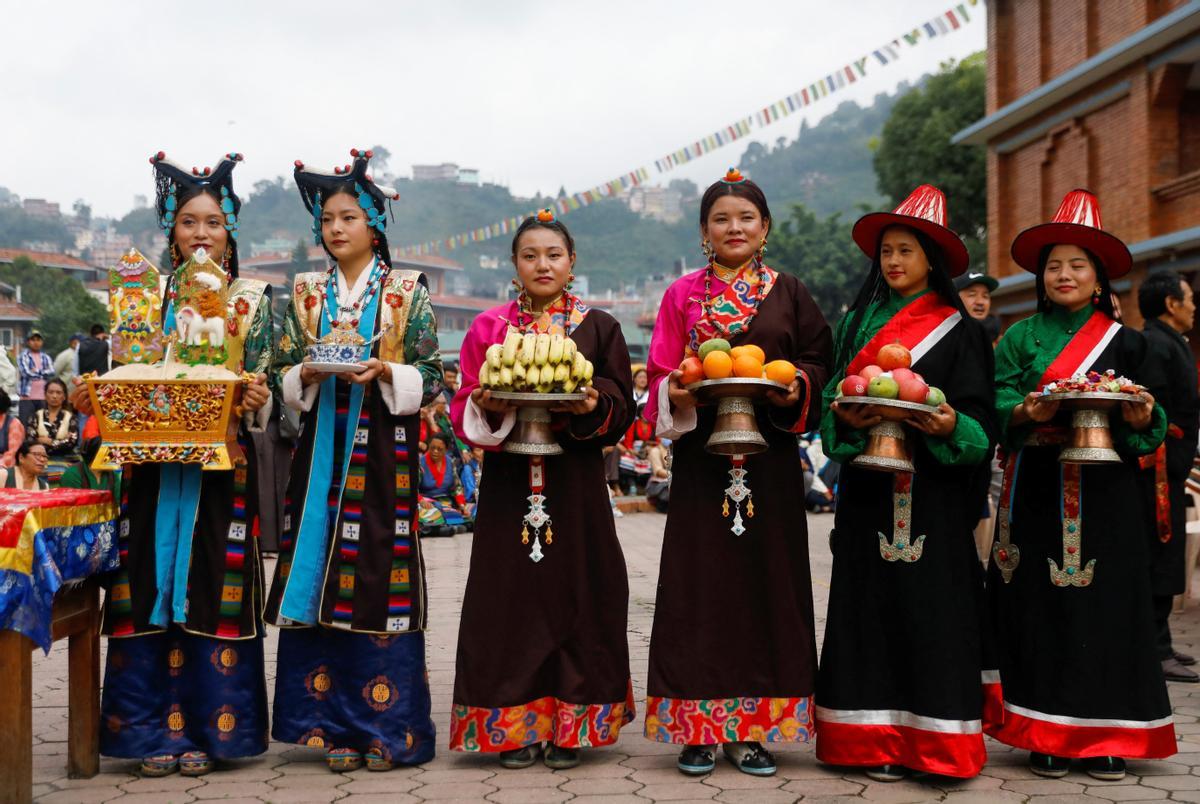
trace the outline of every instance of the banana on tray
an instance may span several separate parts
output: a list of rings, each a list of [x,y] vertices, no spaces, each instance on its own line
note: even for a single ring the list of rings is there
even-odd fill
[[[511,328],[502,342],[489,346],[485,353],[485,359],[479,370],[479,382],[481,387],[499,391],[549,393],[571,393],[591,385],[593,365],[579,350],[573,340],[560,333],[550,334],[521,333]]]

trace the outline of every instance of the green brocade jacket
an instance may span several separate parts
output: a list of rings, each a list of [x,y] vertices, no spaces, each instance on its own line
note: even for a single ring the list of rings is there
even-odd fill
[[[954,431],[947,437],[921,436],[931,455],[942,465],[975,466],[986,458],[990,450],[990,442],[982,425],[970,416],[957,411],[957,420]],[[843,463],[850,461],[866,449],[867,435],[866,430],[854,430],[839,422],[830,407],[839,394],[839,385],[845,377],[846,363],[839,363],[823,391],[823,412],[820,429],[823,450],[830,459]],[[892,317],[908,305],[932,290],[926,290],[905,298],[892,292],[886,300],[873,303],[866,308],[856,331],[852,333],[847,332],[850,316],[843,316],[835,331],[834,355],[848,354],[850,361]],[[852,336],[851,349],[843,351],[844,344]],[[954,396],[950,389],[943,389],[950,400]],[[965,325],[960,323],[956,331]]]
[[[1095,311],[1090,305],[1073,313],[1055,305],[1050,312],[1037,313],[1012,325],[1006,332],[995,351],[996,403],[1001,436],[1001,445],[1011,450],[1020,449],[1037,423],[1028,423],[1013,427],[1011,423],[1013,410],[1031,392],[1036,390],[1045,371]],[[1142,431],[1134,431],[1116,410],[1109,419],[1115,449],[1135,456],[1152,452],[1164,439],[1167,428],[1167,416],[1161,405],[1155,404],[1150,426]],[[1118,336],[1142,338],[1141,334],[1124,327]],[[1118,343],[1108,348],[1120,347]]]

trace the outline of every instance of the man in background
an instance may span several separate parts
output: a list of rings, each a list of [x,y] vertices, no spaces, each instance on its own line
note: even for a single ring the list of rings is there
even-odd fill
[[[54,359],[54,369],[57,377],[70,387],[71,379],[78,375],[78,348],[84,337],[81,333],[76,333],[70,337],[68,347],[60,352]]]
[[[78,372],[80,376],[93,372],[100,376],[109,370],[109,356],[108,333],[104,326],[98,323],[90,328],[90,336],[82,341],[79,347],[78,356]]]
[[[1200,425],[1200,394],[1197,387],[1197,370],[1185,333],[1193,329],[1195,309],[1191,285],[1171,270],[1148,275],[1139,288],[1137,302],[1145,323],[1143,331],[1148,345],[1147,366],[1158,367],[1158,371],[1147,371],[1147,384],[1156,401],[1163,406],[1168,418],[1168,435],[1157,452],[1142,459],[1142,478],[1153,520],[1149,526],[1151,587],[1158,654],[1166,681],[1200,683],[1200,675],[1186,667],[1197,660],[1174,650],[1168,621],[1175,597],[1186,589],[1186,509],[1189,496],[1184,485],[1195,459]],[[1165,492],[1159,484],[1165,481]]]
[[[45,383],[56,376],[51,358],[43,351],[44,339],[39,330],[32,330],[26,341],[27,348],[22,351],[18,358],[19,386],[20,401],[19,405],[20,417],[23,422],[28,420],[38,410],[45,408]]]

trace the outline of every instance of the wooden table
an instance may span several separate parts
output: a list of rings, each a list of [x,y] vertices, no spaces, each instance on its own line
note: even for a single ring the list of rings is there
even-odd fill
[[[98,582],[92,577],[78,584],[71,584],[60,590],[53,601],[52,640],[68,639],[68,701],[69,713],[67,771],[70,778],[86,778],[96,775],[99,769],[99,716],[100,663],[99,636],[100,615]],[[4,694],[0,694],[0,804],[22,804],[32,799],[32,651],[38,649],[28,638],[14,631],[0,630],[0,679],[4,680]]]

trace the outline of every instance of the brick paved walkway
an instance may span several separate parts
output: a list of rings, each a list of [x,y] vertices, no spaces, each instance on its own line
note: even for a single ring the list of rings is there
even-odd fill
[[[276,802],[406,802],[449,799],[501,802],[627,802],[709,800],[756,803],[865,799],[889,802],[993,802],[1200,801],[1200,685],[1171,685],[1180,753],[1170,761],[1130,763],[1130,774],[1123,783],[1100,783],[1077,771],[1062,780],[1042,780],[1025,769],[1026,756],[989,741],[990,760],[982,776],[965,783],[942,779],[883,784],[817,765],[810,746],[778,747],[779,774],[761,780],[741,774],[719,758],[717,771],[702,780],[686,779],[674,769],[676,748],[649,742],[641,736],[648,645],[664,517],[654,514],[636,514],[617,520],[630,574],[630,649],[639,716],[613,747],[585,752],[582,765],[571,771],[552,772],[539,765],[520,771],[504,771],[486,756],[454,754],[440,747],[436,760],[418,768],[404,768],[381,774],[363,770],[341,776],[328,772],[318,751],[273,743],[267,754],[196,780],[177,776],[162,779],[138,778],[134,762],[102,759],[100,776],[85,781],[65,778],[66,727],[66,648],[57,645],[48,657],[34,654],[34,793],[40,802],[186,802],[203,799]],[[434,715],[442,745],[448,728],[458,616],[471,546],[470,535],[426,541],[431,607],[428,652]],[[823,632],[831,560],[826,542],[832,516],[810,517],[818,633]],[[1192,652],[1200,649],[1200,605],[1173,619],[1179,648]],[[276,631],[269,628],[267,643],[269,689],[273,678]]]

